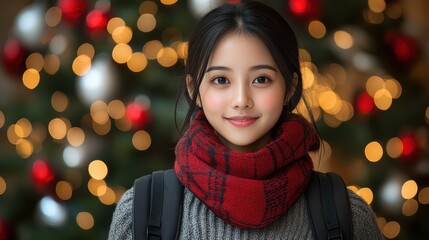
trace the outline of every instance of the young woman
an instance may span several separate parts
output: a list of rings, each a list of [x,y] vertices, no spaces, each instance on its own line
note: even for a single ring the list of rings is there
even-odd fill
[[[302,83],[296,38],[288,23],[274,10],[260,3],[244,1],[237,4],[225,4],[213,10],[202,18],[189,42],[186,64],[185,94],[189,103],[189,110],[185,120],[185,133],[176,146],[175,172],[178,178],[185,188],[179,239],[313,239],[304,194],[313,170],[313,163],[307,152],[319,149],[319,137],[313,127],[302,117],[292,112],[302,97]],[[352,212],[353,239],[382,239],[376,223],[374,213],[362,199],[350,191],[349,195]],[[123,195],[116,208],[110,230],[109,239],[132,239],[133,187]]]

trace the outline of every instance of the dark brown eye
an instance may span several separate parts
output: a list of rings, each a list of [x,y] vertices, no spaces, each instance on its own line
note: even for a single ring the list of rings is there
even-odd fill
[[[269,80],[268,78],[263,76],[261,76],[257,77],[254,81],[254,83],[259,84],[263,84],[268,82]]]
[[[230,82],[224,77],[217,77],[213,79],[213,83],[216,84],[222,85],[223,84],[227,84]]]

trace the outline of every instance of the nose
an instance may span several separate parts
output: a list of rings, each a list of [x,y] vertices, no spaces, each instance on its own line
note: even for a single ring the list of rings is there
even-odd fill
[[[232,101],[231,103],[233,108],[238,109],[246,109],[251,108],[253,107],[253,103],[251,91],[249,87],[244,84],[238,84],[232,94]]]

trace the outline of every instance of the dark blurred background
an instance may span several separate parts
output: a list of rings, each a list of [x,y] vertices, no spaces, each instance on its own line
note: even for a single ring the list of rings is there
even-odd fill
[[[223,1],[181,0],[141,1],[133,0],[15,0],[11,2],[2,0],[0,4],[0,175],[0,240],[19,239],[106,239],[113,211],[121,195],[132,185],[135,178],[159,169],[173,167],[175,143],[180,136],[175,123],[180,124],[187,107],[181,98],[175,109],[179,86],[183,78],[183,67],[188,38],[196,22],[202,14]],[[429,2],[425,0],[379,0],[357,1],[325,0],[264,0],[287,18],[298,35],[306,95],[312,107],[323,142],[324,152],[314,154],[316,169],[323,171],[336,171],[343,176],[349,187],[365,199],[376,212],[378,224],[386,239],[423,239],[429,235],[429,143]]]

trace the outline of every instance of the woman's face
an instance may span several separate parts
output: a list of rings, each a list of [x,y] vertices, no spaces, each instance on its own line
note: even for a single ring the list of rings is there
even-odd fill
[[[226,35],[218,41],[209,60],[205,75],[199,88],[199,97],[198,102],[201,106],[209,122],[213,127],[222,142],[230,149],[245,152],[254,152],[262,148],[271,140],[271,130],[280,117],[285,101],[286,88],[284,80],[268,49],[258,38],[248,35],[237,33],[232,33]]]

